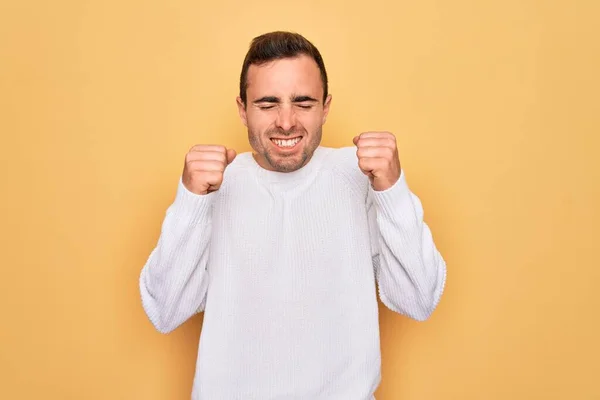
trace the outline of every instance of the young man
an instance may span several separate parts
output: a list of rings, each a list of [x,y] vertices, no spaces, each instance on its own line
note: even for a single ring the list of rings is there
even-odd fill
[[[320,147],[322,129],[330,108],[326,71],[319,51],[301,35],[284,32],[273,32],[254,38],[243,65],[237,106],[254,152],[239,154],[222,146],[198,145],[189,150],[174,202],[167,211],[158,243],[140,274],[140,287],[143,306],[151,322],[160,332],[169,333],[197,312],[205,312],[200,342],[192,398],[214,400],[322,399],[371,400],[380,380],[380,352],[377,295],[388,308],[417,320],[426,320],[438,304],[446,279],[446,266],[423,219],[421,201],[409,190],[399,159],[394,135],[387,132],[366,132],[354,137],[354,146],[338,149]]]

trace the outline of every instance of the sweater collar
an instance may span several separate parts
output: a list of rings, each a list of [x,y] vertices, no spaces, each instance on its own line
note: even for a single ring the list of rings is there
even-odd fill
[[[308,177],[316,172],[321,164],[322,158],[324,152],[322,147],[320,145],[315,151],[306,165],[296,171],[288,172],[280,172],[267,170],[258,164],[255,159],[252,152],[245,153],[245,158],[259,178],[261,180],[276,183],[296,182],[297,181]]]

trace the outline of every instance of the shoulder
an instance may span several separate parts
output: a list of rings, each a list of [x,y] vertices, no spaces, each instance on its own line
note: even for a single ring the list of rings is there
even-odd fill
[[[319,147],[319,151],[323,152],[323,164],[328,168],[332,168],[348,170],[358,169],[356,149],[355,147],[343,147],[339,148],[325,147]]]
[[[248,172],[251,165],[251,159],[253,153],[249,152],[238,153],[233,161],[229,164],[225,170],[225,174],[233,177]]]
[[[347,181],[353,188],[358,189],[362,192],[366,191],[368,188],[369,182],[367,177],[362,172],[358,166],[358,160],[356,152],[356,147],[350,146],[351,147],[333,148],[322,148],[325,153],[323,160],[323,167],[329,170],[334,174]]]
[[[221,192],[225,192],[230,187],[235,187],[241,182],[247,181],[249,176],[253,173],[252,155],[251,151],[237,154],[236,158],[227,166],[224,172],[222,188]]]

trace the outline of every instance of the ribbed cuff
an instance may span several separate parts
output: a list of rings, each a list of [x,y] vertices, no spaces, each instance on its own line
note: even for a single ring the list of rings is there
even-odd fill
[[[200,195],[193,193],[186,188],[180,178],[175,199],[172,206],[172,211],[177,219],[184,219],[192,223],[194,223],[206,218],[210,212],[212,204],[216,195],[216,191],[205,195]]]
[[[371,187],[373,198],[378,210],[387,216],[393,218],[399,216],[399,212],[405,214],[400,211],[405,211],[408,207],[412,210],[413,206],[411,197],[411,193],[407,183],[403,169],[399,178],[394,185],[387,189],[382,191],[376,191]]]

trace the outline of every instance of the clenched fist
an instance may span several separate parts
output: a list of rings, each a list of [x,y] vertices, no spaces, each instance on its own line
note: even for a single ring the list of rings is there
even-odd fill
[[[186,156],[182,179],[184,186],[191,192],[200,195],[204,195],[218,190],[222,183],[225,169],[232,162],[236,156],[235,150],[216,145],[196,145],[190,149]]]
[[[363,173],[369,177],[373,189],[377,191],[382,191],[390,188],[397,182],[401,174],[401,170],[395,136],[391,133],[387,132],[366,132],[354,137],[353,141],[357,148],[357,154],[359,167]]]

